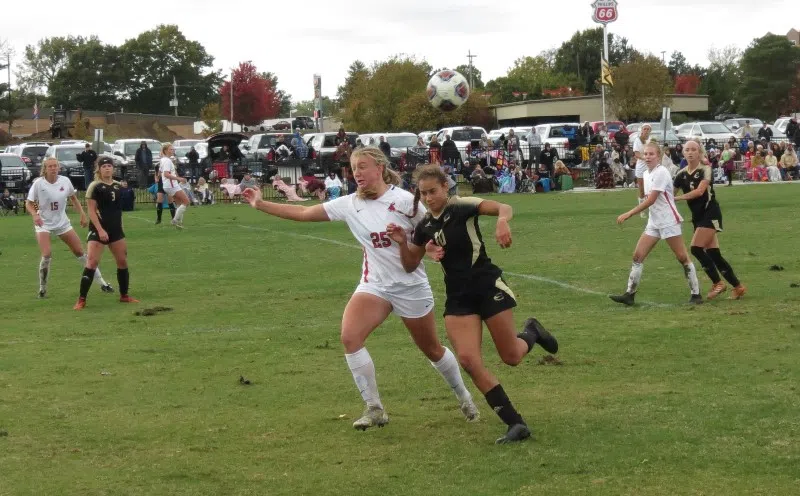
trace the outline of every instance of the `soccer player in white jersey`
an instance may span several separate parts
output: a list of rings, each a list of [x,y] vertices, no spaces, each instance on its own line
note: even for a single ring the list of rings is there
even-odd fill
[[[312,222],[345,221],[364,251],[360,282],[344,310],[341,327],[341,340],[345,349],[345,358],[366,406],[363,416],[354,422],[353,427],[362,430],[389,422],[379,395],[373,361],[365,346],[366,338],[393,313],[400,317],[418,347],[450,386],[459,400],[462,412],[468,421],[478,420],[479,414],[471,395],[465,387],[455,355],[439,342],[433,311],[434,299],[423,265],[408,274],[403,268],[398,244],[392,242],[387,233],[387,225],[394,223],[410,232],[427,212],[421,207],[412,219],[406,214],[413,211],[413,195],[399,188],[400,177],[391,170],[386,156],[376,146],[356,149],[349,158],[357,187],[356,193],[310,207],[264,202],[259,189],[247,189],[242,193],[252,207],[271,215],[290,220]]]
[[[637,137],[633,141],[633,147],[634,155],[636,160],[635,175],[638,192],[638,201],[641,205],[645,198],[644,182],[643,180],[644,174],[648,167],[644,158],[644,146],[648,143],[652,127],[648,124],[644,124],[641,128]],[[642,210],[639,215],[643,218],[646,218],[646,210]]]
[[[183,216],[190,203],[188,197],[181,187],[181,182],[186,180],[178,175],[174,162],[175,148],[170,144],[162,146],[162,157],[159,164],[159,171],[162,177],[163,189],[169,196],[173,198],[174,202],[179,204],[174,217],[171,222],[173,226],[183,229]]]
[[[58,174],[60,166],[56,158],[47,158],[42,165],[43,175],[33,183],[28,193],[26,204],[26,209],[32,217],[37,241],[41,254],[39,269],[39,298],[46,297],[51,260],[51,236],[58,236],[70,249],[82,266],[86,263],[87,258],[77,234],[72,227],[66,212],[66,206],[68,199],[80,214],[80,225],[85,228],[88,224],[87,217],[72,185],[69,179]],[[103,279],[98,269],[93,277],[101,286],[103,292],[113,293],[114,289]]]
[[[664,239],[682,265],[691,290],[690,303],[702,303],[696,270],[684,245],[681,228],[682,218],[678,212],[673,194],[673,181],[670,173],[661,163],[661,150],[657,143],[650,142],[644,145],[643,156],[647,166],[643,179],[646,198],[637,207],[617,217],[617,223],[621,224],[634,215],[649,208],[649,219],[647,225],[636,246],[626,292],[621,295],[609,296],[613,301],[627,305],[633,305],[635,295],[638,289],[642,273],[644,260],[660,239]]]

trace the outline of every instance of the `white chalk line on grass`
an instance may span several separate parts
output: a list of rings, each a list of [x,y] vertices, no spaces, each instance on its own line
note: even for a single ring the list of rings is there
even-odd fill
[[[180,337],[187,335],[237,333],[243,330],[237,327],[229,328],[213,328],[197,329],[180,332],[169,332],[156,334],[150,333],[129,333],[121,332],[111,335],[91,336],[69,337],[50,339],[22,339],[6,341],[0,341],[0,345],[34,344],[58,342],[68,343],[73,342],[102,341],[108,341],[117,339],[140,338],[157,338]],[[277,327],[272,327],[268,326],[263,329],[277,329]]]

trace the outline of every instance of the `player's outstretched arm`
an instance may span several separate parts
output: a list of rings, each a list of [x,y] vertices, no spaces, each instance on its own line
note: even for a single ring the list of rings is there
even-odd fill
[[[322,222],[330,220],[322,204],[318,204],[311,207],[276,203],[263,200],[261,194],[261,190],[257,188],[247,188],[242,194],[252,207],[270,215],[285,219],[304,222]]]
[[[491,200],[483,200],[478,207],[478,213],[481,215],[486,215],[498,217],[496,225],[496,239],[501,248],[507,248],[511,246],[512,242],[512,238],[509,223],[513,216],[513,211],[512,206]]]
[[[426,252],[425,247],[419,246],[412,243],[408,243],[406,231],[402,227],[392,223],[387,226],[387,234],[392,240],[397,243],[400,249],[401,262],[405,271],[410,273],[417,269]]]

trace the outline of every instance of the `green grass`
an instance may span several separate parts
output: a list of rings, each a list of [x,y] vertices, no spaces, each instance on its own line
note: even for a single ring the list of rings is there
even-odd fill
[[[504,269],[519,300],[517,321],[534,314],[560,338],[562,366],[539,365],[539,348],[516,369],[503,365],[487,337],[484,356],[535,433],[536,440],[509,447],[492,444],[505,429],[471,385],[484,418],[477,424],[465,424],[450,391],[413,344],[398,319],[393,317],[367,340],[391,423],[384,429],[356,433],[350,425],[363,408],[338,341],[340,314],[358,279],[361,257],[344,223],[296,224],[270,218],[240,204],[189,209],[184,232],[152,224],[152,206],[126,216],[133,295],[143,303],[125,306],[93,287],[85,312],[72,312],[81,269],[63,244],[55,244],[48,299],[36,300],[38,256],[29,217],[0,218],[0,263],[3,286],[0,344],[0,432],[0,495],[200,494],[205,495],[418,495],[620,495],[746,494],[791,495],[800,493],[800,351],[800,290],[789,286],[799,281],[797,185],[717,188],[726,220],[721,249],[750,290],[744,301],[721,300],[695,308],[684,305],[689,292],[681,269],[663,243],[646,262],[639,299],[650,303],[631,308],[617,307],[605,297],[526,277],[542,277],[598,293],[624,291],[632,250],[644,224],[637,218],[618,228],[615,217],[635,204],[634,192],[502,196],[515,207],[513,249],[501,251],[493,241],[493,219],[481,220],[490,255]],[[441,316],[443,290],[440,270],[427,264]],[[136,317],[134,310],[160,305],[175,309],[152,317]],[[112,259],[107,252],[100,267],[116,287]],[[710,286],[704,274],[700,274],[704,294]],[[785,272],[768,271],[772,264],[783,265]],[[242,374],[254,384],[239,385]]]

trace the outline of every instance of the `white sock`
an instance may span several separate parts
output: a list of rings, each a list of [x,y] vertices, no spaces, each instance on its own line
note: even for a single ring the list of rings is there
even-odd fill
[[[99,267],[95,269],[94,280],[102,286],[106,286],[107,284],[103,278],[100,271]],[[80,263],[82,267],[85,267],[88,259],[87,255],[83,254],[75,259]]]
[[[50,267],[51,257],[42,257],[40,261],[39,270],[40,291],[46,291],[49,275],[49,271]]]
[[[692,295],[696,295],[700,293],[699,286],[699,282],[697,276],[696,269],[693,263],[691,262],[684,266],[684,271],[687,279],[689,283],[690,290]]]
[[[371,357],[366,348],[363,348],[352,354],[345,354],[346,360],[353,376],[357,387],[365,403],[370,407],[377,407],[382,408],[377,387],[375,368]]]
[[[431,364],[445,380],[454,392],[460,403],[463,403],[472,399],[470,392],[466,388],[462,378],[458,362],[454,354],[445,346],[445,352],[442,358],[437,362],[430,362]]]
[[[628,283],[627,289],[627,293],[633,294],[637,291],[642,274],[643,270],[643,263],[633,262],[630,273]]]
[[[183,223],[183,218],[186,207],[185,205],[181,205],[177,208],[175,218],[175,222],[179,223]]]

